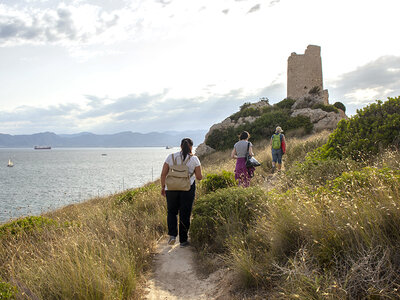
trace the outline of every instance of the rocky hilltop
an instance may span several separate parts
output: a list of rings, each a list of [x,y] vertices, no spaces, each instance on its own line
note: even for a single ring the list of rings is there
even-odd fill
[[[210,137],[215,131],[230,132],[237,131],[239,128],[245,130],[258,120],[275,109],[284,110],[290,118],[295,118],[300,116],[308,119],[311,125],[311,132],[315,133],[325,130],[332,130],[336,128],[339,121],[347,117],[345,113],[345,108],[343,104],[338,102],[333,105],[326,104],[326,97],[317,89],[311,90],[308,95],[296,100],[287,98],[277,104],[271,105],[268,100],[263,100],[253,103],[248,103],[242,106],[240,111],[225,119],[222,122],[212,125],[205,137],[205,141],[196,148],[196,155],[201,156],[207,155],[216,151],[208,142]],[[266,120],[265,127],[271,128],[284,125],[277,123],[272,124]],[[265,138],[274,132],[266,132]],[[247,112],[241,117],[241,112]],[[283,129],[287,132],[287,127]],[[259,122],[261,126],[263,122]]]

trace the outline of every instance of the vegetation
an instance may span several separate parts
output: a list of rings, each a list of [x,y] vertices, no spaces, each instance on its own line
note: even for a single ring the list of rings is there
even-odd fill
[[[254,221],[256,213],[260,209],[259,205],[265,193],[260,189],[255,187],[246,189],[235,187],[230,188],[220,189],[215,192],[212,192],[203,196],[198,199],[193,211],[193,220],[190,228],[191,240],[194,245],[200,248],[207,249],[212,249],[213,251],[220,252],[224,249],[226,240],[230,237],[246,231],[250,224]]]
[[[310,89],[309,94],[314,95],[319,95],[321,91],[321,88],[318,86],[314,86],[314,87]]]
[[[377,101],[377,102],[357,111],[357,115],[350,119],[340,121],[337,128],[330,137],[326,145],[318,149],[316,155],[322,158],[334,158],[341,159],[349,157],[355,160],[367,159],[381,152],[388,147],[394,149],[399,147],[400,143],[400,97],[395,98],[389,98],[387,102]]]
[[[284,172],[270,175],[271,150],[264,140],[254,144],[254,151],[262,166],[257,169],[250,188],[236,188],[232,172],[235,161],[229,158],[229,150],[214,153],[202,160],[206,176],[197,193],[190,233],[191,242],[203,257],[218,256],[235,277],[240,289],[234,292],[246,291],[246,297],[274,299],[399,299],[400,284],[400,155],[399,151],[400,101],[400,97],[376,102],[361,110],[348,121],[341,121],[338,127],[330,136],[325,132],[306,138],[287,138],[287,150],[284,156]],[[21,283],[25,293],[40,299],[124,299],[141,297],[141,275],[148,267],[154,242],[165,233],[165,199],[160,196],[157,182],[141,188],[105,198],[94,199],[83,204],[73,205],[42,217],[20,219],[0,226],[0,299],[22,298],[13,283]],[[269,119],[284,118],[287,108],[273,106],[259,118],[253,132],[253,138],[262,134],[257,129]],[[59,224],[77,224],[77,226],[63,226]]]
[[[24,218],[1,226],[0,247],[0,279],[8,283],[17,282],[22,284],[24,293],[34,299],[117,299],[140,298],[142,291],[141,285],[143,272],[149,268],[152,250],[156,241],[166,230],[165,199],[160,195],[158,185],[152,184],[145,187],[110,197],[93,199],[83,204],[72,205],[45,216]],[[0,299],[10,299],[23,297],[3,282],[0,286]],[[77,224],[77,226],[60,226],[55,224]]]
[[[294,129],[303,129],[303,134],[307,134],[311,132],[313,125],[308,117],[301,116],[291,117],[290,107],[295,103],[290,99],[286,99],[272,106],[265,107],[261,110],[257,110],[257,114],[252,115],[260,117],[252,123],[245,123],[235,128],[231,127],[221,130],[215,130],[207,137],[206,144],[217,150],[223,150],[232,148],[234,144],[238,141],[238,137],[242,131],[247,130],[251,135],[251,141],[256,142],[266,139],[274,133],[276,126],[280,126],[287,131]],[[237,114],[241,116],[247,115],[253,108],[245,107],[242,111],[242,108]]]
[[[44,228],[59,225],[55,220],[41,216],[35,217],[34,215],[29,217],[23,218],[0,226],[0,238],[7,235],[19,235],[23,233],[35,232],[40,231]]]
[[[336,102],[332,105],[334,106],[339,109],[340,109],[344,112],[346,112],[346,108],[344,104],[341,102]]]
[[[228,172],[224,170],[220,173],[210,173],[205,176],[201,183],[201,187],[203,188],[205,193],[208,193],[213,192],[219,189],[230,187],[237,185],[234,174],[233,172]]]
[[[9,284],[5,282],[1,282],[0,280],[0,299],[5,300],[12,299],[16,299],[16,295],[18,291],[16,287]]]
[[[333,112],[338,113],[338,109],[333,105],[325,105],[321,103],[318,103],[312,106],[313,109],[320,109],[327,112]]]
[[[284,159],[285,172],[276,176],[272,186],[264,183],[268,168],[258,168],[252,182],[253,188],[244,190],[250,194],[238,193],[235,202],[252,203],[254,188],[266,188],[266,192],[260,194],[249,220],[248,215],[235,215],[233,223],[229,218],[220,216],[233,215],[234,208],[227,211],[219,199],[231,199],[231,192],[229,188],[205,195],[194,211],[194,223],[198,223],[190,235],[203,256],[215,253],[223,256],[225,264],[234,272],[243,289],[249,292],[249,288],[261,298],[280,299],[398,299],[400,287],[400,247],[400,154],[396,149],[398,145],[394,128],[400,128],[398,121],[398,98],[391,98],[386,102],[373,104],[360,111],[348,121],[342,121],[336,131],[328,138],[325,132],[305,140],[287,139],[288,148]],[[361,161],[356,153],[365,153],[365,146],[361,139],[365,136],[381,142],[374,155],[364,156]],[[269,152],[268,147],[256,152],[267,162],[271,158],[264,152]],[[329,149],[341,149],[340,155],[325,155],[337,152]],[[377,135],[383,131],[392,133],[382,136]],[[212,216],[218,216],[218,221],[211,222]],[[212,230],[200,230],[201,225]],[[352,136],[353,145],[348,138],[348,134]]]

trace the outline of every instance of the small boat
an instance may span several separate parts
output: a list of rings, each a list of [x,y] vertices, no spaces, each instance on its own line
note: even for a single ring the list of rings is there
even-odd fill
[[[170,146],[166,146],[166,149],[172,149],[174,147]]]
[[[7,165],[7,167],[13,167],[14,165],[14,164],[11,160],[10,158],[9,161]]]
[[[107,154],[105,153],[100,154],[103,156],[107,156]]]
[[[51,146],[34,146],[34,149],[37,150],[50,150],[51,148]]]

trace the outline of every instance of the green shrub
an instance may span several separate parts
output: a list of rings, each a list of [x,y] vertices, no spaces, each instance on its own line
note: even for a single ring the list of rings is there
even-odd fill
[[[311,186],[319,186],[325,184],[327,181],[332,180],[339,176],[344,172],[349,170],[353,168],[357,168],[357,164],[355,162],[347,160],[331,159],[322,159],[308,155],[304,161],[295,163],[288,169],[286,173],[289,185],[292,186],[296,185],[307,184]]]
[[[335,106],[331,105],[325,105],[321,103],[318,103],[312,106],[313,109],[320,109],[326,112],[333,112],[338,113],[338,109]]]
[[[190,229],[190,233],[192,244],[201,249],[218,252],[222,252],[226,250],[226,242],[227,238],[245,232],[249,226],[254,220],[262,200],[265,196],[264,192],[259,187],[244,188],[234,187],[224,189],[220,189],[213,193],[208,194],[198,199],[193,210],[193,218]]]
[[[4,282],[1,282],[0,280],[0,298],[1,300],[16,299],[16,295],[18,291],[16,287]]]
[[[288,170],[292,166],[296,163],[300,163],[300,162],[304,161],[307,154],[322,146],[327,142],[328,136],[326,135],[322,135],[312,139],[302,142],[298,142],[293,145],[291,145],[289,140],[290,146],[286,150],[285,168]]]
[[[205,193],[215,192],[216,190],[229,187],[236,186],[237,184],[235,180],[235,176],[233,172],[229,172],[224,170],[219,174],[215,173],[211,173],[207,174],[205,178],[201,181],[201,187],[205,188]]]
[[[232,127],[229,127],[225,129],[215,130],[207,137],[206,144],[217,150],[225,150],[233,147],[233,145],[237,142],[239,134],[244,130],[248,131],[251,135],[251,141],[254,142],[269,138],[275,132],[276,126],[280,126],[287,131],[292,129],[303,128],[305,133],[309,133],[312,131],[313,125],[308,117],[302,116],[291,117],[291,112],[289,109],[273,108],[264,113],[251,124],[244,124],[236,128]]]
[[[117,198],[115,203],[118,205],[119,204],[128,203],[132,204],[135,200],[137,196],[143,193],[144,193],[148,192],[152,190],[157,186],[153,183],[145,186],[128,191],[124,193],[120,196]]]
[[[398,148],[400,144],[400,97],[395,98],[388,98],[387,102],[378,101],[362,109],[357,111],[357,114],[348,120],[341,120],[338,125],[337,129],[331,134],[327,143],[322,147],[317,150],[321,158],[338,158],[340,159],[348,157],[357,160],[368,158],[380,152],[381,150],[393,147]]]
[[[30,216],[10,222],[0,226],[0,237],[10,235],[18,235],[24,233],[43,230],[43,228],[56,226],[59,224],[55,220],[48,218],[40,216],[36,217],[37,216]]]
[[[336,102],[332,105],[334,106],[339,109],[340,109],[344,112],[346,112],[346,108],[344,104],[341,102]]]
[[[291,109],[291,108],[296,101],[294,99],[286,98],[285,99],[275,104],[276,107],[283,109]]]
[[[322,89],[318,86],[314,86],[314,87],[310,89],[309,94],[314,95],[319,95],[321,90]]]

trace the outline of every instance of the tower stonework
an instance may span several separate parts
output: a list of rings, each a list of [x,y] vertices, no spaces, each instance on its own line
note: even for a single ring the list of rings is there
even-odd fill
[[[308,46],[304,54],[300,54],[292,53],[288,59],[287,82],[287,97],[296,100],[311,96],[317,96],[323,104],[328,104],[328,91],[323,89],[322,67],[321,56],[321,46],[309,45]]]

